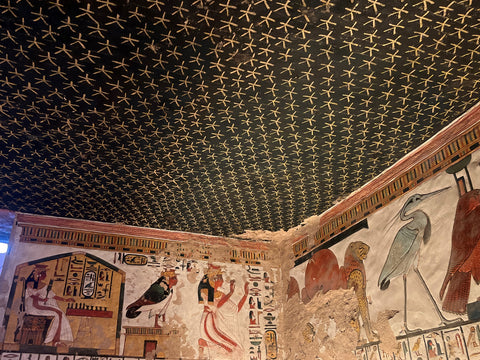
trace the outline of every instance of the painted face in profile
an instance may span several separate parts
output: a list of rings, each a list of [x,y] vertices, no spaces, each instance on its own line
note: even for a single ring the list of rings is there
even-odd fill
[[[213,286],[215,290],[222,286],[223,282],[224,282],[223,277],[220,273],[213,278],[214,285]]]
[[[40,281],[45,279],[47,275],[46,276],[46,272],[45,270],[41,270],[37,272],[37,281]]]

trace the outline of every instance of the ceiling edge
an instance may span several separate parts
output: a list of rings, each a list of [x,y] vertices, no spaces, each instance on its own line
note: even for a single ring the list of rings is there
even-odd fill
[[[418,148],[411,152],[374,179],[319,216],[319,226],[315,232],[306,235],[292,243],[292,250],[296,259],[320,246],[325,247],[329,241],[357,223],[403,194],[417,187],[420,183],[433,176],[439,171],[449,166],[475,151],[480,145],[480,103],[478,103]]]

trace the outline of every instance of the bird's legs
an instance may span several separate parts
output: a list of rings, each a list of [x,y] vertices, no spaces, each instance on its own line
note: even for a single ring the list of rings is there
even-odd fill
[[[457,323],[462,321],[462,319],[460,318],[449,320],[444,317],[439,308],[428,287],[423,277],[416,266],[414,269],[413,269],[420,279],[422,284],[427,292],[430,299],[434,306],[434,308],[437,314],[441,320],[442,325],[448,325]]]
[[[420,329],[410,330],[407,325],[407,275],[405,274],[403,275],[404,291],[404,329],[406,334],[412,333],[415,332],[420,331]]]

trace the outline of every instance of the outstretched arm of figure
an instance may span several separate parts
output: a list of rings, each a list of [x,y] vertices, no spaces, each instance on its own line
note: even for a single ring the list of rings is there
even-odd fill
[[[65,298],[55,295],[53,298],[58,301],[71,302],[75,302],[75,299],[73,298]]]
[[[46,301],[47,299],[48,298],[44,298],[37,294],[33,294],[29,296],[33,299],[34,303],[36,303],[40,301]]]
[[[248,281],[246,281],[244,287],[244,295],[241,299],[238,304],[238,313],[241,310],[246,300],[249,293],[249,285]]]
[[[225,304],[232,295],[234,291],[235,287],[235,280],[231,280],[230,283],[230,290],[228,294],[223,295],[223,296],[220,300],[217,305],[217,308],[221,308],[220,307]]]

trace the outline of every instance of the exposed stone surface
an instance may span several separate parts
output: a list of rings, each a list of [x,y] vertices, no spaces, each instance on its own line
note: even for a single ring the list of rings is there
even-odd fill
[[[280,243],[285,241],[286,246],[290,246],[292,241],[302,236],[315,233],[318,229],[320,224],[319,222],[320,216],[312,216],[303,221],[302,224],[292,228],[287,231],[281,230],[274,232],[263,230],[247,230],[243,233],[239,235],[235,235],[235,237],[240,238],[254,240],[263,240],[270,241],[276,243]]]
[[[280,299],[283,303],[279,324],[279,331],[281,335],[279,341],[279,350],[282,359],[314,359],[329,360],[340,359],[345,360],[356,359],[355,350],[357,346],[366,342],[362,331],[360,341],[357,330],[351,324],[358,315],[358,301],[353,289],[343,290],[333,290],[323,294],[318,292],[307,305],[303,304],[298,293],[287,300],[287,293],[290,269],[294,268],[294,260],[291,252],[285,251],[279,251],[283,256],[278,259],[278,266],[281,270],[282,281],[278,285],[277,291],[286,296]],[[380,349],[390,353],[395,352],[398,345],[388,320],[392,318],[398,311],[392,310],[379,313],[372,325],[374,330],[381,335]],[[312,233],[318,223],[318,217],[313,217],[306,220],[305,225],[283,233],[270,234],[269,239],[280,249],[287,249],[291,244],[292,238],[297,237],[303,232]]]
[[[340,359],[345,360],[356,359],[354,352],[358,336],[356,331],[350,323],[357,317],[358,305],[355,294],[353,290],[334,290],[325,294],[317,293],[311,301],[305,306],[297,295],[288,300],[284,308],[284,331],[283,335],[284,341],[284,359],[318,359],[327,360]]]
[[[177,327],[166,325],[163,329],[165,333],[170,334],[165,341],[160,344],[157,349],[158,352],[163,352],[167,359],[173,358],[172,359],[180,358],[187,359],[195,358],[196,351],[189,343],[185,334],[186,334],[188,330],[186,326],[183,323],[181,326]]]
[[[398,347],[398,343],[395,336],[393,331],[389,323],[389,319],[393,318],[400,311],[396,310],[386,310],[379,313],[375,322],[373,322],[373,326],[377,333],[379,334],[381,342],[379,346],[385,353],[392,353],[396,352]]]

